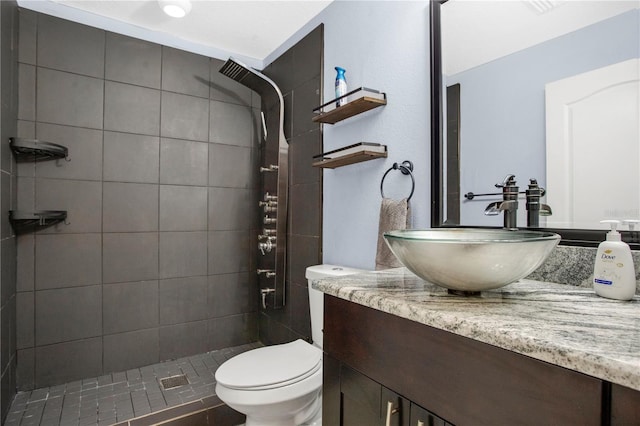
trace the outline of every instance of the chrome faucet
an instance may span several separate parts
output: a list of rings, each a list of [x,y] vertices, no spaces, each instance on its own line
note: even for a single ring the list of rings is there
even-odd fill
[[[504,229],[517,229],[518,194],[519,190],[515,180],[515,175],[507,175],[502,183],[494,184],[498,188],[502,188],[503,201],[499,201],[490,203],[483,213],[488,216],[497,215],[504,211]]]
[[[539,228],[539,216],[548,216],[552,215],[552,211],[549,205],[540,203],[541,197],[545,195],[546,191],[544,188],[539,187],[536,179],[531,178],[526,192],[527,227]]]

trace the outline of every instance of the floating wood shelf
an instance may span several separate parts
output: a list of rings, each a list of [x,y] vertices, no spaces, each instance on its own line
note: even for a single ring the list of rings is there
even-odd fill
[[[349,154],[341,157],[314,162],[312,166],[316,167],[327,168],[335,168],[347,165],[370,160],[378,158],[387,158],[387,153],[363,151],[358,153]]]
[[[370,160],[387,157],[387,149],[386,145],[362,142],[357,144],[349,146],[325,153],[314,157],[319,159],[312,164],[313,167],[330,168],[335,168],[347,165]]]
[[[9,211],[9,219],[16,233],[19,234],[36,231],[56,224],[67,219],[67,211],[44,210],[40,211],[13,211]]]
[[[361,113],[387,104],[386,94],[373,89],[369,89],[362,87],[346,94],[340,98],[332,100],[313,110],[319,114],[311,119],[311,121],[329,124],[333,124]],[[343,98],[354,99],[339,107],[335,107],[337,100]],[[327,110],[325,108],[333,106],[333,109]]]

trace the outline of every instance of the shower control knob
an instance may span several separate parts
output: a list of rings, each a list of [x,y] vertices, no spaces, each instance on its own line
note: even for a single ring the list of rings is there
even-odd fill
[[[278,171],[278,166],[273,164],[272,164],[267,167],[260,167],[260,171],[261,173],[268,172],[274,172]]]
[[[272,241],[270,240],[265,241],[267,242],[261,242],[257,245],[260,251],[263,256],[267,253],[270,253],[274,247]]]
[[[272,207],[277,206],[277,202],[275,201],[259,201],[258,204],[261,207]]]
[[[257,269],[257,274],[259,275],[263,274],[268,278],[274,277],[275,276],[275,272],[273,270],[269,269]]]
[[[264,224],[266,225],[271,224],[275,224],[276,222],[276,218],[268,217],[270,216],[265,215],[263,221]]]
[[[263,200],[267,202],[270,201],[277,201],[277,195],[271,195],[267,192],[268,193],[265,193]]]
[[[267,206],[263,206],[263,210],[266,214],[267,213],[277,212],[277,206],[273,205],[265,205]]]
[[[275,242],[276,237],[275,236],[260,234],[262,235],[258,235],[258,240],[266,240],[272,242],[272,243]]]
[[[263,235],[271,236],[275,236],[276,235],[276,231],[277,230],[273,229],[264,228],[262,232]]]

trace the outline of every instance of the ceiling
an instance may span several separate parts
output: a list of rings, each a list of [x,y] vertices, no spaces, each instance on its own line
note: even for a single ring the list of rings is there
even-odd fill
[[[156,0],[17,0],[20,6],[29,9],[115,32],[221,59],[233,56],[244,61],[250,66],[262,68],[266,58],[330,4],[332,0],[193,0],[190,13],[184,18],[171,18],[163,13]]]
[[[640,0],[608,0],[604,1],[582,0],[524,0],[506,1],[484,0],[450,0],[442,6],[442,17],[444,62],[443,69],[445,75],[452,75],[557,37],[564,35],[600,21],[640,7]]]

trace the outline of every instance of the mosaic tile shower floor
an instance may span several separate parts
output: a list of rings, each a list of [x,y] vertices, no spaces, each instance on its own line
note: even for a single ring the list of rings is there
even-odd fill
[[[5,422],[5,426],[86,426],[95,425],[102,426],[111,425],[211,396],[215,395],[215,371],[226,360],[240,353],[262,346],[260,343],[251,343],[160,363],[126,371],[72,382],[56,386],[17,393]],[[160,383],[160,379],[185,374],[190,384],[165,390]]]

